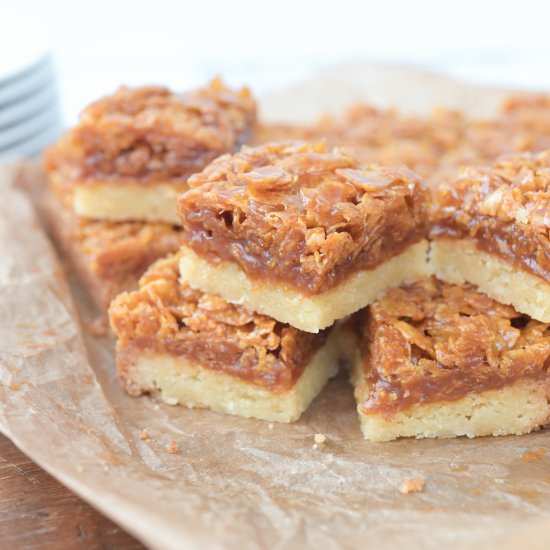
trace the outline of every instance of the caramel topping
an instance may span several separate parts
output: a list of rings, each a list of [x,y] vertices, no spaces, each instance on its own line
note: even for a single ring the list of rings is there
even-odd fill
[[[465,168],[456,179],[440,188],[436,196],[433,236],[469,237],[475,239],[481,247],[521,266],[546,281],[550,282],[550,150],[537,154],[522,154],[501,159],[488,168]]]
[[[45,199],[50,217],[57,216],[58,220],[57,225],[62,228],[63,240],[75,243],[78,248],[79,254],[87,258],[90,264],[90,268],[99,278],[123,281],[129,278],[137,280],[152,262],[170,253],[176,252],[181,247],[181,228],[162,223],[128,222],[115,222],[82,218],[77,216],[72,209],[67,194],[56,195],[48,192]]]
[[[78,125],[67,133],[46,155],[46,167],[48,171],[61,170],[67,173],[67,179],[81,183],[89,181],[111,179],[116,180],[129,179],[147,183],[171,180],[185,181],[190,174],[199,171],[217,156],[237,149],[249,137],[255,117],[255,103],[246,87],[237,92],[228,89],[216,78],[209,86],[181,94],[176,94],[163,87],[121,88],[114,94],[99,100],[85,109]]]
[[[310,293],[331,287],[356,270],[372,268],[425,236],[428,194],[420,179],[408,169],[387,169],[374,166],[361,167],[351,155],[340,149],[328,149],[324,143],[281,142],[253,148],[245,147],[237,154],[222,156],[189,180],[190,189],[179,198],[179,210],[184,226],[183,234],[187,245],[214,263],[220,259],[234,261],[251,277],[278,281]]]
[[[200,292],[179,281],[178,260],[176,256],[156,262],[141,279],[139,291],[120,295],[113,302],[109,310],[111,326],[118,336],[117,349],[121,358],[123,371],[125,353],[133,354],[147,352],[169,353],[175,356],[184,356],[206,368],[221,371],[276,391],[288,390],[296,381],[314,353],[324,344],[327,331],[315,335],[303,332],[278,322],[269,317],[252,312],[240,306],[232,305],[217,296]]]
[[[462,166],[491,164],[500,155],[528,151],[539,151],[550,148],[550,96],[539,94],[521,94],[512,97],[504,104],[499,115],[493,119],[473,119],[453,110],[438,108],[426,116],[410,116],[393,109],[382,109],[363,104],[354,105],[339,116],[325,117],[311,125],[264,125],[257,129],[255,143],[287,139],[327,140],[330,145],[346,146],[362,163],[375,163],[387,166],[397,166],[406,165],[434,185],[438,185],[442,179],[453,177]]]
[[[550,148],[550,95],[526,93],[512,95],[503,105],[501,115],[496,123],[500,131],[509,139],[509,152],[541,151]]]
[[[181,245],[181,233],[179,228],[160,223],[150,223],[128,222],[121,223],[85,220],[81,219],[75,238],[80,242],[83,253],[93,258],[95,269],[100,277],[115,278],[126,278],[129,273],[139,277],[151,263],[157,259],[177,250]]]
[[[370,396],[361,406],[366,413],[380,411],[390,416],[415,404],[460,399],[468,393],[498,388],[523,378],[535,379],[547,375],[550,364],[550,325],[531,320],[515,311],[512,307],[501,304],[478,292],[470,285],[455,286],[446,284],[432,278],[408,286],[388,291],[382,299],[371,305],[363,326],[364,347],[363,354],[366,380],[370,386]]]
[[[436,174],[444,167],[448,170],[448,166],[458,161],[457,149],[463,141],[463,135],[468,125],[467,119],[460,114],[452,111],[438,110],[428,117],[420,117],[406,116],[395,110],[385,110],[362,104],[358,104],[351,107],[340,116],[336,117],[325,116],[315,124],[309,126],[285,125],[264,125],[259,127],[255,135],[255,143],[263,143],[270,141],[295,139],[314,140],[324,139],[331,146],[344,146],[351,151],[361,163],[374,163],[386,166],[408,166],[423,177],[437,180]],[[461,153],[460,158],[464,157],[466,153]]]

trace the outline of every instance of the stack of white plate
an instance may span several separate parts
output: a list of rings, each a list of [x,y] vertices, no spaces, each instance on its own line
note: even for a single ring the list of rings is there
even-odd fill
[[[55,71],[52,60],[44,41],[38,32],[33,34],[32,23],[9,16],[2,20],[0,36],[0,92],[0,161],[29,157],[38,155],[42,149],[56,139],[60,131],[60,119]]]

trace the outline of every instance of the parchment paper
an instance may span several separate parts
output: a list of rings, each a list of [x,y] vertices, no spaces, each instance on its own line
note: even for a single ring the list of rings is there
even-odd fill
[[[119,387],[114,369],[113,342],[107,337],[95,338],[87,327],[94,314],[80,288],[74,286],[78,315],[54,251],[37,220],[27,197],[13,185],[18,166],[0,171],[0,429],[43,468],[152,548],[381,548],[401,546],[412,548],[500,547],[547,548],[550,531],[550,453],[550,432],[544,431],[522,437],[410,441],[375,444],[362,440],[351,392],[344,375],[330,383],[299,423],[283,425],[158,404],[149,398],[129,398]],[[291,109],[317,102],[322,108],[331,107],[330,100],[316,100],[339,85],[338,81],[323,86],[308,96],[308,86],[296,91]],[[400,105],[408,105],[423,93],[408,72],[396,72],[392,82],[402,90]],[[404,495],[398,490],[405,477],[423,476],[427,482],[423,493]],[[445,103],[445,90],[452,89],[455,98],[460,85],[437,88],[439,79],[424,78],[420,79],[438,103]],[[328,441],[313,449],[314,433],[323,433]],[[373,78],[366,94],[372,102],[377,80]],[[178,442],[178,453],[167,452],[171,439]],[[384,98],[390,82],[378,87],[379,98]],[[373,68],[366,65],[364,74],[373,74]],[[151,439],[139,437],[145,428]],[[265,105],[275,105],[280,100],[274,98]]]

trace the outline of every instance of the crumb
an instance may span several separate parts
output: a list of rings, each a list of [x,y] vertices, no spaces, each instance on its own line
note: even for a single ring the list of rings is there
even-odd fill
[[[175,439],[171,439],[167,447],[167,451],[172,454],[174,454],[178,453],[179,449],[179,446],[176,440]]]
[[[268,425],[268,429],[272,430],[274,427],[273,423],[269,423]]]
[[[20,386],[19,384],[14,382],[15,383],[10,384],[10,386],[9,386],[11,390],[15,391],[19,390]]]
[[[62,266],[56,268],[54,272],[54,276],[59,280],[65,281],[66,275],[66,269]]]
[[[318,447],[318,446],[316,443],[312,445],[312,449],[317,449]]]
[[[17,346],[23,348],[31,350],[36,350],[45,349],[45,348],[44,344],[28,340],[22,340],[17,343]]]
[[[321,444],[325,443],[326,439],[326,437],[325,435],[320,433],[316,433],[314,436],[314,440],[316,444]]]
[[[94,337],[102,337],[106,335],[109,327],[107,318],[104,316],[98,316],[93,319],[89,319],[84,322],[86,330]]]
[[[149,441],[151,438],[147,430],[145,428],[141,430],[139,434],[139,439],[143,441]]]
[[[520,461],[522,463],[529,463],[537,461],[543,458],[547,453],[547,448],[540,448],[538,449],[528,450],[521,456]]]
[[[467,465],[459,465],[451,464],[450,469],[454,472],[465,472],[469,470],[469,466]]]
[[[102,453],[99,453],[99,457],[106,462],[110,464],[119,465],[124,465],[125,463],[123,459],[119,456],[113,453],[104,452],[100,452]]]
[[[419,477],[414,478],[405,478],[401,485],[400,484],[399,491],[403,494],[407,494],[419,492],[423,492],[426,482],[425,478]]]

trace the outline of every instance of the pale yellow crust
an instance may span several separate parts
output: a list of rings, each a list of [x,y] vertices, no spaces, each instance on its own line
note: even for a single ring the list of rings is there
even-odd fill
[[[502,303],[512,305],[517,311],[528,315],[534,319],[545,323],[550,322],[550,285],[538,277],[515,267],[501,258],[478,249],[474,241],[467,239],[438,239],[431,242],[430,262],[433,271],[437,277],[449,283],[460,284],[467,282],[478,286],[481,292]]]
[[[537,430],[550,422],[550,382],[546,381],[521,380],[503,388],[468,394],[464,397],[455,401],[446,401],[414,405],[407,410],[398,412],[392,419],[386,419],[381,413],[365,414],[360,408],[360,404],[367,399],[369,392],[369,385],[365,382],[362,363],[357,354],[352,370],[352,382],[355,388],[361,430],[365,438],[371,441],[390,441],[401,437],[428,438],[448,438],[466,436],[470,438],[484,436],[521,435]]]
[[[215,265],[201,258],[189,248],[183,246],[180,262],[180,276],[193,287],[209,293],[217,294],[232,303],[236,303],[307,332],[316,332],[333,324],[337,319],[341,319],[373,302],[389,288],[420,279],[428,275],[427,251],[428,245],[424,240],[411,246],[401,254],[390,259],[372,270],[357,272],[333,289],[316,295],[307,296],[295,290],[274,283],[251,280],[234,262],[221,262]]]
[[[166,183],[159,183],[147,185],[135,183],[114,183],[98,181],[74,187],[73,206],[75,211],[79,216],[92,219],[116,221],[134,221],[163,222],[175,225],[181,225],[181,220],[177,212],[176,201],[177,197],[185,190],[186,186]]]
[[[158,395],[161,400],[170,405],[180,404],[190,408],[206,408],[218,412],[250,418],[287,423],[296,421],[320,392],[330,378],[337,374],[339,366],[339,351],[337,335],[334,330],[324,346],[317,351],[294,386],[286,392],[279,393],[245,381],[224,373],[205,368],[188,360],[170,355],[152,354],[145,353],[136,358],[135,363],[129,366],[124,382],[127,392],[133,395],[149,392]]]

